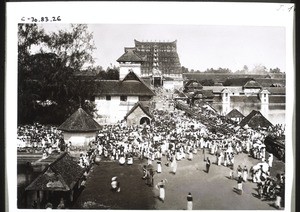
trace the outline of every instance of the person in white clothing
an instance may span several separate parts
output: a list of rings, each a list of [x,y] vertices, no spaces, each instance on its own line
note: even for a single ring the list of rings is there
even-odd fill
[[[271,169],[273,162],[273,155],[274,154],[270,153],[268,159],[268,164]]]
[[[166,182],[166,178],[165,180],[161,180],[157,185],[156,188],[159,189],[159,197],[158,197],[163,203],[165,199],[165,185],[167,181]]]
[[[161,160],[157,161],[157,173],[161,173],[162,171],[161,161],[159,161]]]
[[[120,182],[118,182],[118,180],[116,176],[111,179],[112,183],[111,181],[111,187],[112,191],[116,192],[120,192]]]
[[[193,210],[193,198],[191,194],[192,193],[188,193],[187,200],[187,210]]]

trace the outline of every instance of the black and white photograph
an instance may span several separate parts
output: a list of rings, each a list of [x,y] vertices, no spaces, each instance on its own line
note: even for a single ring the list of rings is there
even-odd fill
[[[8,209],[13,211],[54,209],[91,210],[267,210],[292,211],[293,202],[294,160],[294,98],[293,4],[169,2],[100,2],[94,3],[8,3],[8,17],[6,85],[6,167]],[[34,5],[41,10],[29,9]]]

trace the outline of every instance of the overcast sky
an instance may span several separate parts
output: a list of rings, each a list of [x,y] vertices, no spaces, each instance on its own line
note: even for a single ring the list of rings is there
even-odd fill
[[[126,24],[89,24],[89,31],[93,32],[96,48],[94,56],[96,59],[96,65],[101,65],[104,69],[111,64],[118,65],[116,61],[124,52],[124,47],[134,47],[134,39],[141,41],[172,41],[177,40],[177,50],[180,59],[181,65],[191,69],[204,71],[208,68],[228,68],[234,71],[243,69],[244,64],[248,66],[250,70],[256,65],[260,64],[265,66],[269,69],[278,67],[284,72],[286,63],[285,60],[285,30],[283,27],[239,26],[217,26],[195,25],[149,25],[142,24],[138,25]],[[67,25],[48,25],[42,26],[51,31],[66,27]]]

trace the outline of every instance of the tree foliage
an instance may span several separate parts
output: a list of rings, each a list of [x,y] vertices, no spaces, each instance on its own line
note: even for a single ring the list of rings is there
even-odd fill
[[[182,73],[188,73],[189,72],[188,68],[187,68],[183,66],[180,68],[182,69]]]
[[[277,67],[273,69],[271,67],[270,72],[271,73],[281,73],[281,70]]]
[[[211,68],[206,70],[205,73],[232,73],[232,71],[230,69],[226,68],[221,68],[221,67],[218,69]]]
[[[260,64],[256,64],[253,69],[252,72],[252,73],[257,74],[267,74],[267,69],[264,65]]]
[[[213,86],[215,82],[214,81],[213,79],[203,79],[205,80],[201,80],[200,83],[204,86]]]
[[[119,68],[118,68],[114,66],[115,67],[108,67],[107,70],[108,71],[100,70],[96,77],[98,78],[96,79],[107,80],[119,80]]]
[[[93,61],[92,54],[92,34],[88,33],[86,25],[72,25],[73,30],[69,33],[62,29],[57,33],[47,34],[42,28],[35,24],[20,24],[18,34],[18,124],[38,122],[45,123],[60,124],[81,105],[90,115],[94,110],[94,105],[88,101],[91,97],[94,88],[93,84],[87,80],[81,81],[74,77],[74,72],[82,69],[84,65]],[[32,53],[31,49],[37,46],[41,48],[38,52]]]
[[[47,43],[52,52],[57,54],[61,58],[63,63],[67,66],[75,70],[81,70],[85,65],[90,66],[94,63],[94,59],[92,56],[93,51],[96,49],[93,39],[93,34],[87,31],[87,27],[88,28],[86,24],[71,24],[71,30],[59,30],[58,32],[54,32],[50,35],[51,39],[49,39]]]

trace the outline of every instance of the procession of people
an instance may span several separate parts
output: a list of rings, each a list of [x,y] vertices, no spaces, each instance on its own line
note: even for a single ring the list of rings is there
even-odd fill
[[[216,168],[221,166],[228,167],[228,173],[230,173],[230,178],[237,180],[237,188],[241,195],[243,194],[243,184],[250,180],[258,186],[258,198],[262,197],[274,200],[276,208],[282,208],[284,201],[284,174],[274,179],[270,175],[270,171],[273,166],[273,155],[267,152],[264,144],[264,140],[268,133],[274,133],[274,129],[264,130],[259,131],[250,129],[238,128],[226,131],[226,120],[209,112],[202,112],[208,117],[210,116],[217,123],[223,123],[225,131],[219,132],[211,131],[205,122],[190,116],[180,110],[176,109],[171,111],[155,109],[152,113],[154,117],[153,121],[148,125],[127,126],[124,121],[114,125],[105,125],[98,133],[94,141],[91,142],[89,149],[85,152],[81,152],[78,163],[82,168],[88,169],[98,158],[97,162],[108,161],[113,161],[125,166],[135,163],[142,163],[142,178],[149,187],[154,187],[154,177],[160,182],[155,186],[159,191],[159,198],[163,203],[166,198],[166,191],[167,179],[159,179],[160,174],[168,169],[170,173],[175,176],[178,171],[179,161],[183,160],[194,161],[194,155],[202,154],[205,161],[205,172],[210,175],[210,169],[212,165]],[[37,124],[33,126],[23,126],[18,128],[18,147],[21,149],[25,147],[30,147],[30,149],[40,149],[43,153],[47,155],[54,151],[69,151],[71,144],[65,144],[60,131],[53,127],[47,127]],[[244,164],[236,164],[235,157],[239,154],[244,154],[245,158],[249,156],[257,160],[258,163],[249,168]],[[111,181],[111,187],[114,192],[122,192],[120,188],[120,183],[117,176],[114,176]],[[192,198],[189,192],[188,199],[188,209],[192,208]],[[276,125],[276,129],[284,129]],[[279,134],[285,134],[281,130]],[[228,174],[224,172],[224,177]]]

